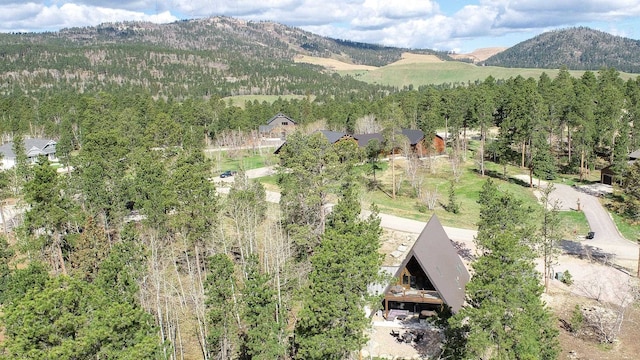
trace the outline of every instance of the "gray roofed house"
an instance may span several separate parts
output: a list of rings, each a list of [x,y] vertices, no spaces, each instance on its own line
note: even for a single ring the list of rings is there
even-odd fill
[[[326,130],[319,130],[319,132],[323,134],[331,144],[334,144],[343,139],[348,138],[352,138],[351,136],[346,133],[342,132]]]
[[[424,133],[422,130],[414,129],[402,129],[401,131],[402,135],[406,136],[408,139],[410,143],[410,145],[415,146],[421,141],[424,139]]]
[[[259,125],[259,132],[261,136],[269,138],[278,138],[285,139],[288,134],[295,130],[297,123],[292,119],[284,114],[279,112],[273,117],[268,121],[266,125]]]
[[[373,133],[369,134],[354,134],[353,136],[358,142],[358,146],[362,148],[365,148],[371,140],[376,139],[379,141],[380,146],[382,146],[384,139],[381,133]]]
[[[417,239],[395,274],[394,278],[395,282],[389,285],[385,291],[384,301],[385,317],[388,317],[390,309],[394,308],[417,312],[435,307],[449,306],[454,313],[460,310],[465,301],[465,287],[470,279],[469,273],[437,217],[433,215]]]
[[[629,154],[629,159],[633,161],[640,159],[640,149],[636,150]]]
[[[49,160],[53,161],[57,160],[56,153],[56,141],[49,139],[44,139],[35,138],[31,139],[24,139],[25,149],[28,163],[36,163],[38,156],[46,156]],[[12,168],[16,162],[16,155],[13,150],[13,142],[9,142],[0,146],[0,154],[2,154],[2,163],[1,168],[4,170]]]

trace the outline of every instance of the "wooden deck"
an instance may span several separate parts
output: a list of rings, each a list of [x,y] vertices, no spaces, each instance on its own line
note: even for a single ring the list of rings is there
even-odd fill
[[[385,319],[388,315],[389,311],[388,303],[391,301],[394,302],[398,302],[419,303],[426,304],[443,305],[444,303],[442,299],[437,291],[423,290],[418,290],[410,289],[408,290],[404,290],[401,292],[397,292],[388,291],[385,295],[384,299],[385,311]]]

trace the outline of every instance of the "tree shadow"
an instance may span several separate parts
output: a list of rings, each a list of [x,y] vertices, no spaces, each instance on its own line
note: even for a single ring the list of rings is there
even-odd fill
[[[507,176],[506,179],[503,173],[493,170],[485,169],[485,176],[515,184],[521,186],[529,188],[530,184],[527,182],[520,179]],[[473,169],[472,171],[479,175],[481,175],[479,169]]]
[[[590,245],[575,241],[567,240],[561,240],[560,247],[564,253],[570,255],[575,256],[581,259],[598,262],[607,265],[614,265],[612,263],[615,259],[615,254],[606,252],[599,248]]]

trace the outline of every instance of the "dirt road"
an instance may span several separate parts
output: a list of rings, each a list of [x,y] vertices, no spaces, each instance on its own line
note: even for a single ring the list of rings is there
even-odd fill
[[[584,244],[599,248],[608,253],[615,254],[616,260],[624,262],[628,265],[633,261],[638,261],[638,247],[636,243],[623,238],[619,233],[608,212],[604,209],[599,200],[589,189],[574,187],[562,184],[554,184],[555,188],[551,196],[557,201],[561,210],[577,210],[578,202],[589,223],[591,230],[595,232],[594,239],[584,240]],[[388,214],[380,213],[381,226],[386,229],[415,234],[419,234],[425,226],[426,222],[403,218]],[[473,230],[450,227],[444,227],[451,240],[463,242],[470,247],[477,232]],[[274,167],[266,167],[247,171],[247,177],[254,178],[271,175],[275,172]],[[277,203],[280,199],[280,193],[267,191],[267,201]],[[216,182],[233,182],[233,177],[221,179],[217,177]],[[229,191],[223,187],[218,189],[223,194]],[[364,211],[362,216],[368,216],[370,212]],[[546,182],[541,182],[539,186],[546,186]],[[521,179],[528,183],[528,177]],[[540,196],[539,190],[535,195]]]

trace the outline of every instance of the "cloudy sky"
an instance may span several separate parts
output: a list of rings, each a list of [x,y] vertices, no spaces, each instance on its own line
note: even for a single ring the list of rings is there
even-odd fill
[[[548,30],[578,26],[587,26],[614,34],[640,40],[640,0],[130,0],[0,0],[0,32],[30,32],[53,31],[69,27],[96,25],[105,22],[140,20],[162,23],[179,20],[221,15],[249,20],[269,20],[304,29],[320,35],[349,40],[394,46],[468,52],[480,47],[510,46]]]

